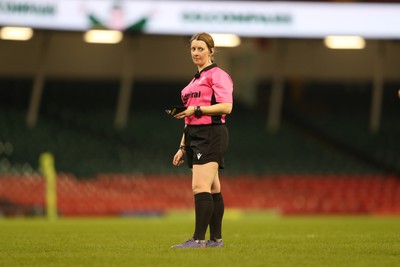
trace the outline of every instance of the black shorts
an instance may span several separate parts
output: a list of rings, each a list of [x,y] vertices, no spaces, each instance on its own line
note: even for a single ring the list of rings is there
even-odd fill
[[[185,135],[186,154],[188,166],[192,168],[193,164],[203,164],[211,162],[218,162],[220,170],[224,168],[224,155],[227,150],[229,141],[229,136],[227,128],[224,124],[219,124],[217,125],[187,125],[184,131]]]

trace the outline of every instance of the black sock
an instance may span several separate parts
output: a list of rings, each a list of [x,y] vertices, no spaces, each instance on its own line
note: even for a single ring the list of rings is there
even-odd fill
[[[210,239],[215,241],[218,239],[222,239],[222,221],[224,213],[224,203],[223,198],[221,193],[215,193],[217,194],[212,194],[213,200],[214,210],[210,223]]]
[[[195,231],[193,237],[194,239],[199,240],[205,240],[205,236],[211,217],[213,213],[213,206],[214,208],[213,199],[211,193],[203,192],[194,195],[195,203]]]

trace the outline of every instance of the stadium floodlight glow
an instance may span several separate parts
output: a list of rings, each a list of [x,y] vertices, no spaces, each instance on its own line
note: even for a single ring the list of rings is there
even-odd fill
[[[17,27],[5,26],[7,27],[2,27],[0,30],[0,39],[8,40],[25,41],[26,41],[32,38],[33,34],[33,29],[28,27]]]
[[[123,38],[123,33],[119,31],[113,30],[90,30],[84,33],[84,40],[89,43],[97,43],[114,44],[119,43]]]
[[[209,35],[211,35],[214,41],[214,45],[217,47],[236,47],[240,45],[241,41],[239,36],[234,34],[217,34],[213,33]]]
[[[364,49],[366,44],[365,39],[359,36],[326,36],[324,40],[325,46],[331,49]]]

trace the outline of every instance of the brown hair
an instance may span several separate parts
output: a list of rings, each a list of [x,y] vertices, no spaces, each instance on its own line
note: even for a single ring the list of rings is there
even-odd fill
[[[211,35],[207,33],[203,32],[202,33],[198,33],[192,36],[190,40],[190,44],[195,40],[200,41],[204,41],[211,53],[216,51],[215,50],[214,41]]]

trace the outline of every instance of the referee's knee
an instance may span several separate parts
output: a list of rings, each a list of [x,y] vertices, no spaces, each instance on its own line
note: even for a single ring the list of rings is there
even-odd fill
[[[206,186],[197,185],[193,185],[192,187],[193,195],[200,193],[207,192],[207,193],[211,193],[211,188]]]

